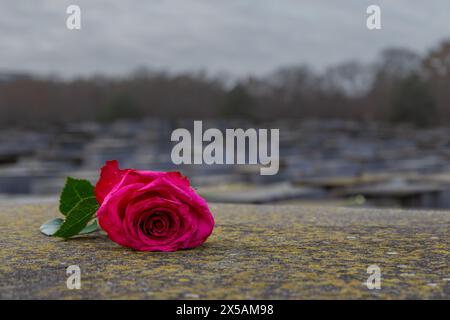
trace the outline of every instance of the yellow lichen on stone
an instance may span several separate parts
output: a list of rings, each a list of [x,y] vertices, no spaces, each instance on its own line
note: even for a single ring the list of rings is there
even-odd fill
[[[43,222],[59,215],[56,205],[0,205],[0,298],[111,299],[292,299],[349,299],[450,298],[450,277],[449,256],[450,212],[359,209],[347,207],[285,206],[210,205],[217,223],[212,235],[204,245],[194,249],[169,253],[155,252],[137,252],[117,245],[100,232],[66,241],[41,235],[38,228]],[[77,264],[81,270],[81,290],[69,290],[66,285],[66,267]],[[366,285],[367,269],[371,264],[381,267],[381,290],[369,290]]]

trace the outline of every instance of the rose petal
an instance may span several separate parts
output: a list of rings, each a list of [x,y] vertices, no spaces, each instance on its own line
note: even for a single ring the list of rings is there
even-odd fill
[[[118,160],[113,160],[111,161],[107,161],[101,170],[100,177],[95,187],[95,195],[97,200],[99,204],[102,204],[105,198],[114,187],[121,181],[124,176],[130,169],[125,169],[123,170],[119,169]]]

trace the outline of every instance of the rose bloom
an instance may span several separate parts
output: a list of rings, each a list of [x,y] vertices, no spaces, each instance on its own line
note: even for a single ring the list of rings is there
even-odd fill
[[[214,225],[214,220],[205,200],[198,195],[191,187],[188,179],[177,172],[138,171],[133,169],[119,169],[118,161],[107,161],[101,172],[100,178],[95,187],[95,194],[100,207],[97,212],[97,216],[100,227],[108,234],[109,238],[120,245],[143,251],[174,251],[180,249],[194,248],[204,243],[212,232]]]

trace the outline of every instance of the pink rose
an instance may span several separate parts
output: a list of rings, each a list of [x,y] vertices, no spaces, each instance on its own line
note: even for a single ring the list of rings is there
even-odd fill
[[[178,172],[167,172],[139,171],[132,169],[119,169],[118,162],[114,161],[107,161],[101,172],[100,178],[95,187],[96,198],[100,205],[97,215],[100,227],[108,234],[109,238],[120,245],[143,251],[174,251],[180,249],[194,248],[204,243],[212,232],[214,225],[214,220],[205,200],[198,195],[190,186],[189,180]]]

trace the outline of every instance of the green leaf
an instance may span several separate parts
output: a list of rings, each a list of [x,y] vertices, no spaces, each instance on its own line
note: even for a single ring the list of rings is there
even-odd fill
[[[66,217],[59,229],[52,235],[64,238],[69,238],[82,232],[89,222],[93,219],[98,208],[98,204],[94,194],[94,188],[90,182],[86,180],[80,180],[69,177],[61,194],[60,199],[60,210]],[[90,225],[87,230],[95,230],[94,226]]]
[[[92,223],[84,228],[80,233],[81,234],[86,234],[94,232],[99,230],[100,229],[98,223],[96,219]]]
[[[60,218],[55,218],[50,220],[45,223],[40,227],[40,231],[44,234],[48,236],[51,236],[55,234],[55,233],[61,226],[64,222],[64,220]],[[96,219],[91,224],[87,226],[82,230],[81,230],[79,234],[88,234],[99,230],[100,229]]]
[[[52,236],[60,227],[63,224],[64,220],[60,218],[54,218],[41,225],[40,230],[42,233],[48,236]]]
[[[58,230],[54,235],[55,236],[66,238],[69,238],[80,233],[86,226],[93,217],[98,209],[98,204],[95,198],[88,198],[78,203],[74,208],[69,211],[64,222]]]
[[[68,177],[65,184],[64,188],[60,195],[60,199],[59,210],[63,215],[67,215],[79,202],[89,198],[95,198],[94,189],[93,185],[87,180],[80,179],[76,179]]]

